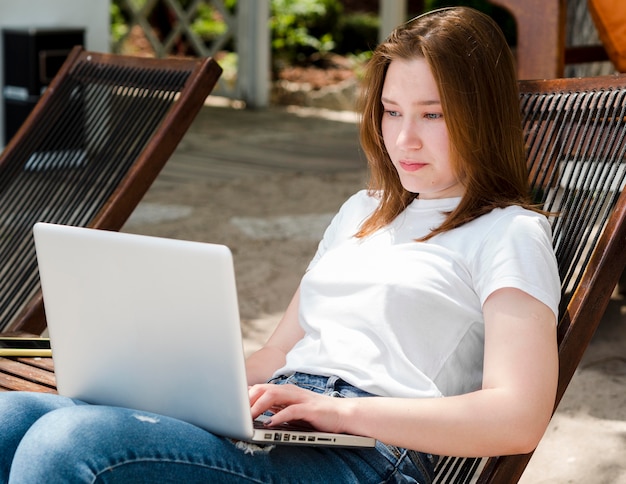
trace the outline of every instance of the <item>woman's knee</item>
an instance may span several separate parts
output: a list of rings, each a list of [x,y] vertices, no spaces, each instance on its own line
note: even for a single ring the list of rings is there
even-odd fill
[[[9,471],[17,448],[24,436],[36,421],[49,412],[68,406],[75,406],[75,401],[56,395],[38,393],[16,392],[7,392],[0,394],[0,438],[0,447],[2,451],[0,455],[0,482],[6,482]]]
[[[91,406],[57,409],[47,414],[37,421],[25,435],[16,452],[11,471],[11,478],[20,483],[49,482],[96,482],[100,479],[117,479],[135,482],[127,476],[141,475],[146,482],[158,482],[165,472],[197,477],[187,481],[200,482],[197,476],[228,475],[233,474],[226,469],[234,462],[239,463],[246,453],[236,448],[229,440],[218,437],[192,425],[173,419],[139,411],[113,407]],[[146,480],[146,475],[155,478]]]
[[[115,416],[115,413],[104,407],[85,405],[70,407],[61,407],[47,413],[34,422],[28,431],[24,436],[19,451],[28,450],[34,452],[39,452],[49,455],[56,453],[63,455],[70,451],[75,455],[95,446],[101,446],[109,440],[117,441],[123,433],[123,426]]]
[[[93,482],[93,470],[89,463],[93,457],[101,453],[107,445],[110,449],[119,444],[119,440],[123,435],[123,431],[111,418],[104,415],[100,407],[84,405],[80,406],[58,408],[47,413],[37,420],[24,435],[16,449],[11,468],[11,482],[44,482],[54,476],[67,482]]]
[[[68,398],[53,394],[30,392],[4,392],[0,394],[0,421],[4,421],[10,415],[13,420],[17,417],[21,419],[36,419],[48,412],[55,409],[70,406],[75,406],[76,402]]]

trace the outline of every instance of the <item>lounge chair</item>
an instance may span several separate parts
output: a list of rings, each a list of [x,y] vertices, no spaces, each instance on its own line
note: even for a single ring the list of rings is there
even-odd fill
[[[33,223],[42,221],[112,230],[119,230],[155,179],[185,133],[218,79],[221,69],[213,59],[155,59],[89,52],[76,46],[30,115],[0,156],[0,326],[2,332],[40,334],[46,326],[32,233]]]

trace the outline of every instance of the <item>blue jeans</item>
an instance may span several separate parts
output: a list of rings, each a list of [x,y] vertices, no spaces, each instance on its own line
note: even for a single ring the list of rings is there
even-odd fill
[[[214,435],[200,428],[176,419],[124,408],[90,405],[56,395],[19,392],[0,393],[0,483],[169,483],[245,483],[311,483],[315,482],[350,483],[431,483],[434,457],[378,443],[376,449],[359,449],[283,446],[259,448],[253,451],[239,447],[230,439]],[[277,384],[293,383],[316,392],[339,397],[356,397],[370,395],[337,378],[297,374],[273,380]]]

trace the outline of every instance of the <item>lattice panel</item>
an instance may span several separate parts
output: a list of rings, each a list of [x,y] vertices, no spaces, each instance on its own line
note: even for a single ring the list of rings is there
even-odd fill
[[[160,58],[177,54],[177,43],[183,39],[187,41],[193,55],[204,57],[213,56],[230,40],[236,36],[236,19],[226,8],[222,0],[192,0],[183,3],[177,0],[119,0],[120,7],[129,16],[129,23],[127,32],[113,44],[113,52],[120,52],[122,47],[135,26],[140,27],[156,57]],[[225,31],[214,38],[209,45],[192,30],[192,25],[198,14],[198,7],[203,4],[207,4],[216,9],[226,26]],[[159,28],[150,22],[160,8],[165,8],[169,30],[158,36]]]

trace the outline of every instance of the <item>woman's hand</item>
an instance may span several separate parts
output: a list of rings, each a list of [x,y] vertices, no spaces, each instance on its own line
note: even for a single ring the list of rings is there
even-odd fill
[[[255,418],[267,411],[274,413],[267,425],[275,426],[288,422],[301,424],[303,422],[318,430],[327,432],[342,433],[346,432],[346,420],[349,416],[351,407],[354,399],[339,398],[315,393],[292,384],[277,385],[273,384],[261,384],[250,387],[249,392],[252,416]]]

